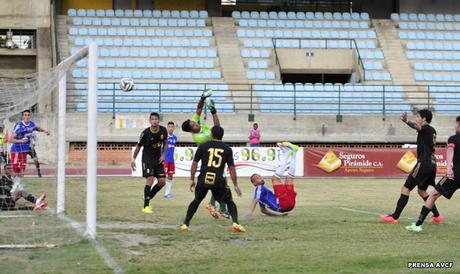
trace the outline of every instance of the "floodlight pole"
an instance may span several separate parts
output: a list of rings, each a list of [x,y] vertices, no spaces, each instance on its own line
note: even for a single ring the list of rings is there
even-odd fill
[[[65,207],[65,172],[66,150],[66,74],[59,80],[58,97],[58,139],[57,180],[57,214],[64,213]]]
[[[88,109],[87,122],[88,126],[87,137],[87,197],[86,232],[86,236],[91,239],[96,239],[96,201],[97,179],[97,53],[98,47],[94,42],[89,45],[88,60],[88,92],[87,96],[88,100]]]

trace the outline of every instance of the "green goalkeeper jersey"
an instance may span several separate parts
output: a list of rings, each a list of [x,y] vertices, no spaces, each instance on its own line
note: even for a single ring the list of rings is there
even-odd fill
[[[199,145],[206,142],[211,140],[212,139],[211,135],[211,131],[209,127],[205,125],[201,125],[200,122],[200,116],[195,113],[192,117],[192,120],[199,124],[200,126],[200,132],[198,133],[192,133],[192,138],[194,142],[198,145]]]
[[[5,137],[5,133],[0,133],[0,152],[4,152],[5,149],[4,148],[6,144],[4,142]]]

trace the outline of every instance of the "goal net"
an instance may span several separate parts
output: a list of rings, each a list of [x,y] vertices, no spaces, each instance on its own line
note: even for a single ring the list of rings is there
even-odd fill
[[[0,249],[11,248],[32,248],[53,247],[79,241],[85,237],[92,239],[96,238],[96,175],[97,161],[96,156],[97,72],[97,45],[91,44],[75,53],[50,70],[21,77],[0,79],[0,122],[3,126],[3,132],[0,132],[2,157],[1,164],[0,199]],[[87,57],[88,77],[84,80],[88,87],[86,95],[87,101],[87,160],[86,167],[81,167],[79,172],[71,175],[81,175],[80,179],[66,176],[66,77],[78,61]],[[32,107],[51,94],[57,89],[58,111],[51,113],[31,113],[30,119],[40,129],[29,135],[31,122],[21,113]],[[26,172],[18,171],[17,151],[28,152]],[[19,127],[23,127],[26,143],[13,146],[12,135]],[[47,198],[40,199],[45,193]],[[46,201],[49,207],[44,209]]]

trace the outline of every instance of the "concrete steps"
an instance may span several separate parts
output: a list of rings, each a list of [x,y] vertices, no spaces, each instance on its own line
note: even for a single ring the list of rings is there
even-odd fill
[[[419,104],[426,104],[427,96],[425,89],[416,86],[417,84],[414,79],[413,70],[410,63],[405,56],[405,50],[399,38],[397,29],[396,28],[391,20],[372,20],[372,21],[377,33],[378,40],[384,54],[386,65],[392,77],[393,83],[403,85],[404,87],[406,99],[414,108],[419,108]]]

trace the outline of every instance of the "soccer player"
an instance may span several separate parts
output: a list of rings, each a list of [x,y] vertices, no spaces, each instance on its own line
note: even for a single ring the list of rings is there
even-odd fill
[[[245,228],[238,223],[238,216],[236,204],[234,203],[230,189],[223,175],[225,166],[227,163],[234,188],[238,196],[241,197],[241,191],[238,186],[236,170],[234,165],[232,148],[222,142],[224,130],[221,126],[215,126],[211,129],[212,135],[212,140],[201,145],[197,148],[191,168],[190,187],[190,191],[195,193],[195,199],[189,205],[184,222],[180,229],[183,231],[188,231],[191,220],[197,209],[209,190],[211,191],[216,200],[220,202],[225,201],[228,206],[229,212],[233,221],[232,230],[238,232],[245,232]],[[195,174],[197,170],[197,164],[201,161],[201,167],[197,185],[195,182]]]
[[[217,113],[213,100],[208,100],[206,99],[212,95],[212,89],[208,89],[203,92],[197,106],[196,112],[192,115],[192,120],[188,119],[182,123],[182,129],[183,131],[192,133],[192,138],[195,143],[199,145],[211,140],[211,132],[209,127],[205,125],[201,125],[200,119],[202,111],[205,101],[206,101],[208,107],[211,112],[213,118],[213,122],[214,126],[219,126],[220,122]]]
[[[33,160],[37,171],[38,177],[42,177],[41,171],[40,169],[40,165],[37,154],[35,148],[35,147],[37,143],[37,136],[35,132],[32,132],[31,136],[30,137],[30,148],[28,152],[27,153]]]
[[[174,122],[170,121],[167,125],[168,136],[167,139],[168,147],[166,153],[164,164],[164,169],[167,175],[164,198],[172,198],[173,196],[171,192],[173,176],[175,172],[174,152],[176,143],[177,142],[177,138],[174,134],[175,126]]]
[[[30,120],[31,113],[29,109],[22,112],[22,120],[18,123],[15,126],[10,139],[8,141],[12,143],[11,150],[11,162],[13,166],[13,171],[16,175],[14,180],[19,181],[25,171],[27,162],[27,153],[30,151],[31,137],[34,131],[45,132],[48,136],[50,133],[49,131],[37,126],[34,122]]]
[[[436,135],[436,131],[430,124],[432,120],[432,113],[427,109],[422,109],[417,112],[415,122],[408,120],[407,113],[403,113],[401,116],[401,120],[409,126],[418,132],[417,139],[417,163],[407,178],[405,184],[402,186],[400,198],[397,202],[395,211],[391,214],[387,215],[380,215],[380,219],[385,222],[395,224],[399,222],[400,215],[408,202],[410,193],[417,185],[419,194],[425,202],[428,198],[427,189],[429,185],[435,186],[436,168],[435,153]],[[433,212],[432,223],[438,223],[444,219],[439,213],[435,205],[433,205],[432,212]]]
[[[12,169],[10,164],[6,164],[4,168],[5,174],[1,176],[0,181],[0,210],[32,210],[36,211],[46,209],[48,205],[48,201],[46,199],[46,193],[44,193],[37,199],[31,194],[28,193],[20,183],[19,184],[13,181],[12,174]],[[33,204],[35,206],[20,205],[16,203],[21,197]]]
[[[213,122],[214,126],[220,126],[220,123],[216,108],[213,100],[208,99],[212,94],[212,89],[206,89],[201,96],[200,100],[199,100],[195,114],[192,116],[192,120],[188,119],[182,123],[182,129],[183,131],[192,133],[192,138],[194,142],[198,145],[206,142],[211,140],[211,132],[209,127],[205,125],[201,125],[200,119],[203,107],[206,101],[207,106],[210,110],[213,118]],[[207,203],[206,208],[211,216],[216,219],[219,217],[219,213],[215,209],[215,201],[216,199],[212,196],[209,203]],[[221,203],[220,208],[221,216],[226,217],[227,211],[225,203]]]
[[[406,227],[407,230],[415,232],[422,232],[422,225],[429,212],[434,208],[434,203],[441,195],[450,200],[456,190],[460,188],[460,115],[456,119],[456,124],[455,128],[456,134],[451,136],[448,138],[446,155],[447,161],[447,173],[436,185],[434,190],[430,194],[421,210],[419,217],[416,223],[412,223],[411,225]]]
[[[146,184],[144,188],[144,204],[142,212],[147,213],[153,213],[153,207],[150,200],[152,199],[165,184],[165,175],[163,163],[168,145],[167,140],[168,133],[165,127],[159,125],[160,117],[158,113],[152,112],[149,117],[150,127],[149,127],[142,131],[138,142],[135,149],[131,163],[131,169],[136,170],[136,165],[135,161],[140,150],[143,146],[142,161],[142,165],[143,177],[146,178]],[[153,185],[154,177],[157,178],[157,184]]]
[[[250,218],[255,210],[257,204],[259,204],[261,212],[269,216],[283,216],[288,214],[288,212],[293,210],[295,206],[297,194],[294,189],[294,182],[296,162],[296,153],[299,147],[289,142],[276,143],[281,148],[282,156],[280,164],[275,171],[271,179],[274,193],[265,186],[265,182],[261,175],[255,173],[250,178],[252,184],[256,187],[253,200],[252,201],[249,212],[245,218]],[[284,183],[280,180],[289,164],[289,168]]]

